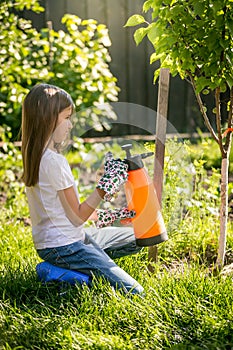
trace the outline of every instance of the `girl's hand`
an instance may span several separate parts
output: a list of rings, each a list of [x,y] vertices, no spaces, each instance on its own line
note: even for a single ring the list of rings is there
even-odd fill
[[[89,220],[93,221],[97,221],[98,219],[97,211],[95,210],[88,219]]]
[[[128,165],[123,161],[119,159],[114,159],[112,153],[108,152],[105,157],[104,174],[100,179],[97,185],[97,188],[102,190],[105,191],[104,201],[110,201],[116,193],[120,191],[120,187],[123,183],[127,181],[128,177],[127,168],[128,170]]]
[[[128,210],[125,206],[124,208],[118,209],[112,209],[114,210],[109,209],[103,210],[105,209],[97,209],[96,211],[98,219],[96,223],[96,227],[99,228],[100,228],[112,225],[114,221],[118,220],[119,219],[129,219],[133,218],[136,214],[137,213],[133,210]]]

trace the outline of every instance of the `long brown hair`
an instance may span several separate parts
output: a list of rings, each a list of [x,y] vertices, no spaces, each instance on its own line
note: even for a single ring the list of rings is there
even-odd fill
[[[74,109],[73,102],[69,94],[62,89],[52,85],[46,84],[36,84],[27,95],[24,101],[22,111],[22,142],[23,172],[23,180],[26,186],[33,186],[38,182],[39,176],[39,167],[45,146],[56,127],[59,114],[65,109],[71,106],[73,111]]]

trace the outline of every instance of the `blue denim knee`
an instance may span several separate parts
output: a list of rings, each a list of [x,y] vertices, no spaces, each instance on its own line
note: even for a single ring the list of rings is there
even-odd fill
[[[143,293],[143,288],[140,284],[121,268],[89,237],[87,238],[88,244],[80,241],[64,246],[53,248],[48,248],[37,251],[40,257],[44,260],[49,262],[54,265],[65,268],[82,272],[90,276],[103,277],[116,289],[122,289],[127,292],[136,293]]]

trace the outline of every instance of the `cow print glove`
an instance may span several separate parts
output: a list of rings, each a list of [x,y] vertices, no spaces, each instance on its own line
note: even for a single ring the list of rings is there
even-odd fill
[[[137,213],[133,210],[128,210],[125,206],[124,208],[118,209],[112,209],[114,210],[108,209],[98,209],[96,210],[98,219],[96,223],[96,227],[99,228],[110,226],[114,223],[113,222],[119,219],[133,218],[136,214]]]
[[[125,162],[120,159],[114,159],[112,153],[108,152],[105,157],[104,172],[103,176],[100,179],[96,187],[105,191],[104,201],[111,201],[115,194],[120,191],[120,186],[127,181],[128,177],[128,173],[127,172],[128,166]]]

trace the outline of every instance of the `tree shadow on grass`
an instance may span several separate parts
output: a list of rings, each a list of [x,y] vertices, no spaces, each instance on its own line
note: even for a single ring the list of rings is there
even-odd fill
[[[37,280],[36,270],[32,268],[24,270],[10,270],[0,271],[0,348],[9,349],[21,348],[26,349],[57,349],[61,348],[59,338],[63,338],[64,325],[68,316],[67,310],[68,306],[71,301],[78,315],[78,306],[82,304],[82,294],[88,294],[83,291],[89,288],[79,285],[71,286],[67,284],[49,283],[44,284]],[[73,318],[76,313],[73,312]]]
[[[108,305],[107,297],[101,289],[93,291],[86,286],[77,285],[73,286],[54,283],[48,283],[44,284],[38,281],[35,269],[30,267],[25,270],[8,270],[0,273],[0,298],[1,302],[0,335],[0,347],[8,345],[9,350],[18,347],[26,349],[72,349],[69,345],[70,330],[78,324],[82,333],[88,331],[87,325],[82,329],[82,322],[89,313],[93,313],[90,317],[99,317],[104,322],[108,322],[97,306],[101,303],[101,309]],[[174,324],[166,324],[166,319],[162,320],[157,319],[148,321],[140,324],[138,317],[134,313],[136,307],[141,313],[148,303],[143,304],[143,300],[134,305],[132,300],[132,315],[129,309],[125,316],[129,317],[128,321],[124,319],[126,329],[121,329],[120,323],[112,332],[123,331],[130,336],[132,340],[139,338],[138,343],[149,340],[147,349],[160,349],[156,344],[162,344],[162,349],[185,350],[233,350],[233,325],[230,321],[231,314],[227,320],[213,321],[214,328],[209,327],[199,318],[195,319],[195,315],[186,314],[187,319],[173,318]],[[162,322],[164,329],[160,339],[153,339],[158,322]],[[127,323],[137,325],[137,329],[129,328]],[[149,297],[153,300],[157,296],[152,293]],[[90,329],[97,331],[90,323]],[[104,335],[104,331],[100,327],[99,331]],[[152,336],[149,335],[152,329]],[[151,308],[154,305],[152,301]]]
[[[167,348],[174,350],[232,350],[233,348],[233,336],[229,334],[226,337],[225,332],[227,330],[223,330],[220,332],[218,332],[217,336],[213,339],[206,339],[206,337],[205,336],[202,340],[201,338],[197,340],[193,339],[194,340],[185,341],[182,343],[174,345],[172,345],[168,347]],[[164,350],[167,347],[163,347]]]
[[[58,308],[60,304],[64,302],[64,296],[67,300],[71,298],[81,298],[82,292],[84,288],[88,288],[86,285],[84,286],[78,283],[73,286],[67,283],[50,282],[44,283],[39,281],[36,272],[33,268],[28,268],[24,270],[14,270],[9,269],[0,274],[0,297],[3,302],[6,301],[11,304],[10,305],[18,307],[23,306],[31,306],[36,304],[40,305],[42,304],[44,305]]]

